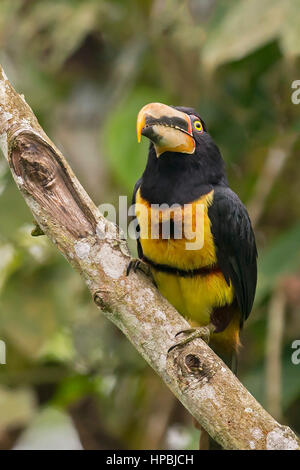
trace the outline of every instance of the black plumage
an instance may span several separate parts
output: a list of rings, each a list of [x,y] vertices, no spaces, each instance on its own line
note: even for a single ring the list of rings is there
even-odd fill
[[[150,204],[167,204],[171,206],[175,204],[183,205],[197,200],[203,195],[213,192],[213,201],[207,210],[216,251],[217,263],[228,285],[232,283],[234,290],[234,298],[231,307],[237,305],[240,311],[240,327],[250,314],[253,304],[255,294],[257,278],[257,253],[255,239],[250,220],[246,209],[238,197],[229,187],[225,171],[225,165],[219,149],[208,132],[205,123],[197,113],[191,108],[176,107],[176,109],[189,115],[192,123],[196,120],[200,120],[203,127],[203,133],[193,132],[196,147],[194,154],[185,154],[168,151],[157,157],[154,144],[150,143],[147,163],[144,173],[135,186],[133,196],[133,204],[138,188],[142,198]],[[141,244],[138,240],[138,251],[139,257],[144,258]],[[212,311],[212,315],[220,313],[224,307]],[[184,273],[178,274],[184,276]]]
[[[255,240],[250,220],[246,209],[236,194],[227,186],[216,186],[214,189],[214,197],[213,204],[208,208],[208,213],[211,223],[211,228],[216,248],[218,264],[228,284],[231,280],[234,287],[235,295],[242,314],[241,317],[241,325],[248,317],[252,308],[256,289],[257,277],[257,252]]]

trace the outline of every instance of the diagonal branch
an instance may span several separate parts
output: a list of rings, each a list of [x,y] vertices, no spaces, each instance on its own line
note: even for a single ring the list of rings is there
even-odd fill
[[[171,390],[209,434],[226,449],[300,449],[300,441],[290,429],[277,423],[260,405],[209,347],[206,343],[198,339],[167,354],[177,332],[190,326],[160,294],[147,277],[133,273],[126,277],[126,268],[130,257],[125,240],[120,239],[119,230],[99,212],[76,178],[63,156],[40,127],[32,111],[23,98],[13,88],[4,73],[0,68],[0,143],[16,183],[39,225],[70,263],[83,277],[95,302],[109,320],[116,324],[133,344],[138,351],[160,376]]]

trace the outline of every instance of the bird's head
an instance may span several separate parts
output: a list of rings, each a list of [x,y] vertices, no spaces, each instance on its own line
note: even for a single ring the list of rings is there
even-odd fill
[[[197,149],[197,144],[201,146],[201,137],[207,130],[204,122],[201,118],[192,108],[176,107],[170,106],[160,103],[151,103],[144,106],[138,114],[137,123],[137,137],[139,143],[142,135],[150,139],[154,145],[157,158],[167,152],[173,152],[185,154],[194,154]]]
[[[167,152],[174,152],[186,154],[192,154],[195,152],[198,139],[207,129],[202,119],[191,109],[178,107],[176,108],[160,103],[151,103],[144,106],[139,112],[137,120],[137,137],[139,142],[142,135],[150,139],[154,145],[157,157]]]
[[[185,157],[186,163],[199,163],[199,167],[213,170],[212,174],[224,175],[224,163],[219,150],[209,133],[203,120],[195,110],[191,108],[170,106],[160,103],[151,103],[146,105],[139,111],[137,121],[137,137],[139,142],[142,135],[148,138],[152,143],[150,149],[154,147],[156,156],[158,160],[165,159],[165,155],[176,155],[177,159],[181,157]]]
[[[166,190],[170,191],[168,185],[184,185],[191,194],[192,188],[197,192],[202,191],[209,191],[214,185],[227,184],[224,162],[217,146],[208,132],[204,122],[197,112],[190,108],[169,106],[161,103],[151,103],[146,105],[139,111],[137,121],[137,137],[139,142],[142,135],[150,139],[150,146],[147,165],[143,177],[143,187],[145,193],[148,186],[152,199],[163,199],[162,195]],[[154,197],[154,191],[159,192],[159,198]],[[171,191],[183,192],[182,186],[181,189]],[[189,184],[184,183],[187,179]]]

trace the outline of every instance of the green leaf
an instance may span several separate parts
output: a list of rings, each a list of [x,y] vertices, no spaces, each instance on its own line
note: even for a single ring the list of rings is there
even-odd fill
[[[257,49],[276,39],[280,40],[283,46],[283,51],[291,53],[299,53],[299,16],[296,10],[297,6],[292,6],[292,1],[288,0],[284,1],[276,0],[243,0],[234,3],[227,11],[222,20],[217,22],[216,26],[209,29],[208,38],[202,50],[202,59],[205,65],[210,68],[215,68],[227,62],[241,59]]]

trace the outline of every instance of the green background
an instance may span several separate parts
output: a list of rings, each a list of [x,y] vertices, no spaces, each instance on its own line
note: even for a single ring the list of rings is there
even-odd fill
[[[273,314],[274,296],[281,290],[284,296],[284,326],[281,350],[282,377],[278,418],[300,433],[300,366],[292,363],[292,342],[300,337],[300,175],[299,155],[300,106],[292,103],[292,82],[300,78],[300,6],[297,0],[156,1],[122,0],[46,0],[42,1],[0,0],[0,60],[9,78],[19,92],[24,94],[45,130],[64,153],[82,183],[97,204],[106,202],[117,204],[119,194],[131,196],[132,187],[145,167],[148,143],[136,143],[135,126],[137,111],[147,102],[160,101],[168,104],[193,106],[200,112],[225,158],[230,185],[247,206],[254,223],[259,252],[259,279],[255,307],[243,331],[239,378],[267,409],[273,409],[265,391],[277,384],[266,380],[266,338],[269,330],[268,313]],[[0,337],[7,343],[7,365],[0,365],[0,448],[23,447],[80,447],[79,434],[83,447],[95,449],[197,448],[198,436],[187,413],[117,329],[104,318],[94,306],[82,281],[45,237],[31,238],[32,216],[19,193],[1,155],[0,162]]]

